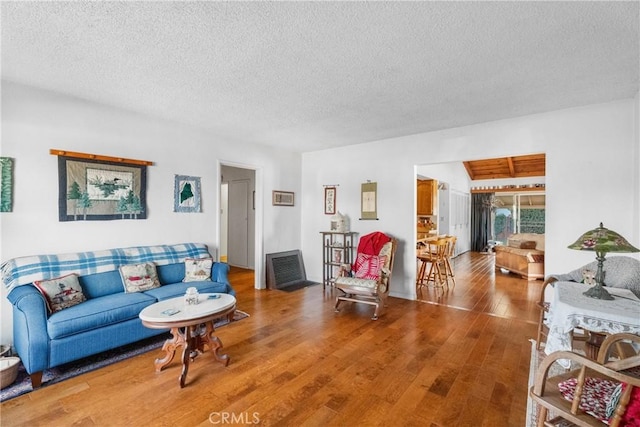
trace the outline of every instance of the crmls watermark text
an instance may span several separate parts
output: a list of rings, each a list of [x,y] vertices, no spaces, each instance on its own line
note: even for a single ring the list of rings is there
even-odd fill
[[[259,424],[260,420],[259,413],[255,412],[251,413],[245,412],[240,413],[228,412],[211,412],[209,416],[209,422],[212,424]]]

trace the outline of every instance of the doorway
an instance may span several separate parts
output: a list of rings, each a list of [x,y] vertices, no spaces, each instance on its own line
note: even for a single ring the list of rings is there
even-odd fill
[[[255,170],[246,168],[226,165],[221,165],[221,188],[220,193],[221,197],[220,222],[220,259],[225,260],[231,266],[249,269],[255,269],[255,245],[256,237],[255,226],[256,222],[255,189],[256,184]]]

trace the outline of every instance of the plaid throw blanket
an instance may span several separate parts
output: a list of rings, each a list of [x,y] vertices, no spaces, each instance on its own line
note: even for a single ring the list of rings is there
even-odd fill
[[[90,274],[116,270],[122,265],[142,263],[151,261],[158,265],[163,265],[181,262],[186,258],[204,258],[211,257],[205,244],[199,243],[185,243],[172,245],[144,246],[65,254],[28,256],[11,259],[3,263],[0,267],[2,275],[2,280],[9,293],[14,287],[31,283],[36,280],[42,280],[60,277],[71,273],[75,273],[81,276]]]

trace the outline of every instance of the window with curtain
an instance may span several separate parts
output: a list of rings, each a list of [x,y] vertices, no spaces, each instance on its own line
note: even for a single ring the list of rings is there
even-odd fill
[[[515,233],[530,233],[545,234],[545,193],[517,192],[516,193],[502,194],[495,195],[492,199],[492,239],[506,244],[509,237]]]
[[[471,220],[471,250],[479,252],[484,251],[487,246],[488,240],[491,240],[491,229],[492,225],[491,218],[491,210],[493,193],[472,193]]]

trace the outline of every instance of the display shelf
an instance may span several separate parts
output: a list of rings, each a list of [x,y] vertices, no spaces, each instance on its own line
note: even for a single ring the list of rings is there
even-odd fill
[[[355,247],[355,236],[358,234],[354,232],[321,232],[323,241],[323,290],[328,286],[333,287],[336,278],[340,271],[340,267],[344,264],[350,265],[353,261],[353,254]]]

